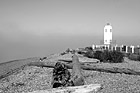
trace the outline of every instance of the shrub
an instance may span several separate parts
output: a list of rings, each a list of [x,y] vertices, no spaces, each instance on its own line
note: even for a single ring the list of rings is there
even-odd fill
[[[59,55],[64,55],[68,53],[65,52],[63,52]]]
[[[123,62],[124,61],[123,57],[124,59],[124,54],[118,51],[111,51],[110,54],[110,58],[111,58],[110,62],[116,63]]]
[[[123,53],[124,57],[128,57],[130,54],[131,53]]]
[[[94,51],[88,51],[83,55],[89,58],[94,58]]]
[[[112,51],[107,50],[103,51],[95,51],[97,52],[92,51],[88,51],[85,55],[86,57],[99,59],[101,62],[105,62],[116,63],[123,62],[123,60],[124,54],[118,51]]]
[[[69,47],[66,51],[66,53],[69,53],[70,51]]]
[[[77,53],[82,55],[85,56],[87,52],[79,51]]]
[[[138,57],[138,61],[140,61],[140,54]]]
[[[92,51],[92,47],[86,47],[85,50],[88,51]]]
[[[101,62],[106,60],[103,59],[105,59],[104,56],[103,52],[101,51],[97,51],[94,53],[94,57],[93,58],[99,59]]]
[[[79,54],[84,54],[80,51],[76,52]]]
[[[140,61],[140,55],[134,54],[129,54],[128,57],[130,60],[139,61]]]
[[[94,58],[98,59],[102,62],[107,62],[112,60],[111,56],[110,52],[111,53],[110,51],[106,50],[104,51],[96,51],[94,55]]]
[[[72,50],[71,53],[74,54],[76,53],[76,50]]]

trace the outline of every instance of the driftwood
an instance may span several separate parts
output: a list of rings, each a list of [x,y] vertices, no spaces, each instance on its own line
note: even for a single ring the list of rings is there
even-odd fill
[[[130,69],[126,68],[119,68],[115,67],[111,68],[102,68],[95,65],[89,66],[91,65],[86,65],[83,63],[82,62],[81,68],[84,70],[91,70],[103,72],[112,73],[119,73],[123,74],[121,73],[132,75],[140,75],[140,72]],[[55,66],[55,61],[54,63],[52,62],[51,64],[47,63],[39,62],[31,62],[31,63],[27,65],[31,66],[35,66],[44,67],[54,68]],[[69,68],[67,69],[72,69],[72,65],[70,62],[69,64],[67,63],[64,64]]]
[[[86,84],[86,83],[85,79],[81,70],[81,65],[79,61],[78,56],[74,54],[72,57],[72,68],[71,79],[75,87],[76,86],[82,85]]]
[[[114,73],[119,73],[123,74],[121,73],[132,75],[140,75],[140,72],[130,69],[126,68],[119,68],[115,67],[109,68],[105,68],[99,67],[95,65],[87,65],[86,61],[85,63],[81,63],[81,68],[84,70],[91,70],[103,72]],[[49,63],[45,62],[32,62],[27,65],[32,66],[47,67],[54,68],[55,66],[55,62],[47,62]],[[69,62],[65,61],[67,62],[64,62],[68,69],[72,69],[72,63],[68,61]]]
[[[101,61],[97,59],[85,58],[79,58],[79,61],[82,63],[92,63],[90,64],[94,63],[92,64],[98,63]],[[71,63],[72,61],[72,59],[65,59],[61,58],[57,60],[60,61]]]
[[[101,85],[99,84],[90,84],[90,85],[76,86],[70,87],[66,87],[56,88],[44,90],[40,90],[32,92],[27,92],[30,93],[91,93],[99,91],[101,89]]]

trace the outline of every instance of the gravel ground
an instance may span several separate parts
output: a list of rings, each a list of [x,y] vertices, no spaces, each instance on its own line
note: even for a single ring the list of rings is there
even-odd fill
[[[4,92],[1,93],[18,93],[25,92],[25,93],[30,91],[30,92],[32,91],[46,89],[51,88],[51,84],[50,84],[52,74],[52,70],[51,68],[47,68],[33,67],[35,66],[27,67],[29,66],[25,67],[26,68],[22,69],[16,73],[14,73],[14,74],[0,80],[0,90]]]
[[[140,93],[140,76],[129,75],[123,74],[114,74],[102,72],[89,71],[85,71],[85,76],[88,83],[91,83],[96,84],[94,83],[100,84],[102,85],[102,89],[98,92],[96,93]]]
[[[51,88],[51,82],[52,72],[52,68],[44,68],[32,66],[27,66],[23,68],[22,68],[15,73],[14,73],[11,75],[0,80],[0,93],[25,93],[37,90],[43,90]],[[96,93],[140,93],[140,76],[136,75],[131,75],[121,74],[117,73],[117,74],[101,72],[91,71],[86,71],[84,70],[83,72],[85,77],[88,84],[100,84],[102,85],[102,89]],[[124,67],[129,68],[135,68],[139,69],[139,62],[127,60],[128,62],[123,64],[121,63],[116,64],[112,64],[107,63],[104,65],[107,66],[109,64],[109,66],[115,66],[119,67],[120,65],[124,65]],[[57,61],[57,57],[61,56],[57,54],[50,57],[49,56],[48,62],[49,60],[53,60]],[[98,65],[102,65],[104,64],[100,64]],[[129,63],[129,66],[128,64]]]

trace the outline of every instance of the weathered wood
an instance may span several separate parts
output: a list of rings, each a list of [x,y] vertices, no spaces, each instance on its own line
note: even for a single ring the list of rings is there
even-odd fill
[[[126,68],[119,68],[115,67],[111,68],[102,68],[95,65],[89,66],[91,65],[86,65],[82,64],[81,67],[83,70],[91,70],[103,72],[112,73],[122,73],[132,75],[140,75],[140,72],[130,69]],[[55,64],[55,63],[50,64],[46,63],[48,64],[41,62],[31,62],[31,63],[27,65],[31,66],[35,66],[44,67],[54,68]],[[65,65],[69,68],[67,69],[72,69],[72,64],[69,64],[65,63]]]
[[[72,60],[72,70],[71,79],[75,87],[76,86],[82,85],[86,84],[85,79],[81,70],[81,64],[80,63],[77,55],[73,55]]]
[[[72,63],[72,60],[68,59],[67,60],[65,59],[60,59],[57,61],[63,61],[68,63]]]
[[[27,92],[30,93],[91,93],[99,91],[101,89],[101,85],[99,84],[92,84],[88,85],[78,86],[68,87],[56,88],[44,90],[39,90],[32,92]]]
[[[101,62],[97,59],[93,59],[87,58],[79,58],[79,61],[82,63],[91,63],[95,64]],[[62,61],[70,63],[72,62],[72,59],[58,59],[58,61]]]

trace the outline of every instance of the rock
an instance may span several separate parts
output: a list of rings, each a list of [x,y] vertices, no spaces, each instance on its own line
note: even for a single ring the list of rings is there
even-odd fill
[[[46,57],[42,57],[44,58],[40,58],[40,61],[42,61],[48,58]]]
[[[73,84],[70,80],[71,75],[67,68],[66,67],[63,63],[57,62],[54,69],[53,70],[52,82],[52,86],[53,88],[62,87],[72,86]]]

